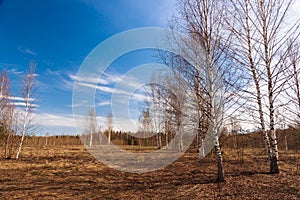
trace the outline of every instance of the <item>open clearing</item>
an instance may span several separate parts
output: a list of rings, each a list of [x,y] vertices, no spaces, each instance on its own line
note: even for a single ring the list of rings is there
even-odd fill
[[[81,145],[75,146],[39,147],[25,147],[20,160],[0,160],[0,199],[300,199],[300,183],[299,154],[291,151],[287,156],[284,152],[280,154],[280,163],[281,173],[277,175],[268,174],[269,168],[266,158],[263,154],[262,149],[245,150],[243,163],[234,151],[224,150],[224,167],[226,174],[226,183],[216,183],[216,163],[213,156],[199,160],[197,153],[190,151],[171,165],[157,171],[141,174],[136,174],[121,172],[107,167],[99,162]]]

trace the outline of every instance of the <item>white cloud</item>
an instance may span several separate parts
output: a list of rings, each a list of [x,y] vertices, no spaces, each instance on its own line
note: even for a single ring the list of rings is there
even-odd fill
[[[60,75],[60,71],[52,71],[52,70],[48,68],[46,71],[47,75],[58,76]]]
[[[121,75],[117,74],[112,74],[104,72],[105,73],[103,73],[101,78],[102,78],[106,80],[110,83],[116,83],[122,81]]]
[[[86,87],[95,89],[105,92],[109,93],[113,93],[114,91],[114,89],[110,87],[106,86],[101,86],[93,84],[80,82],[79,81],[78,85]]]
[[[26,107],[26,99],[22,97],[8,96],[0,96],[0,100],[1,98],[5,99],[10,100],[12,101],[8,102],[8,105],[12,105],[16,107]],[[28,99],[29,106],[30,106],[32,110],[37,110],[38,107],[41,107],[39,105],[34,103],[34,101],[37,99],[31,98]]]
[[[101,79],[97,76],[93,75],[87,75],[84,77],[79,77],[75,75],[71,74],[68,75],[71,80],[79,82],[89,83],[100,84],[105,84],[103,85],[109,84],[109,81],[105,80],[106,79]]]
[[[69,107],[74,107],[72,108],[76,107],[80,107],[83,106],[87,103],[89,102],[87,101],[81,101],[80,103],[69,105],[66,106]]]
[[[118,119],[114,119],[114,130],[121,131],[127,131],[134,132],[138,131],[138,120],[136,119],[125,119],[122,118]]]
[[[114,94],[125,95],[121,97],[128,99],[131,98],[138,101],[144,101],[149,98],[149,97],[143,94],[139,94],[137,93],[131,92],[124,90],[114,88],[106,86],[100,86],[92,84],[84,83],[79,83],[79,85],[86,87],[92,88],[103,92]]]
[[[14,102],[12,103],[9,104],[12,105],[19,107],[26,107],[26,103],[24,102]],[[40,106],[36,104],[35,104],[30,104],[31,109],[32,108],[36,108]]]
[[[23,71],[19,71],[17,68],[13,68],[9,70],[8,69],[8,73],[11,73],[15,75],[19,75],[25,73]]]
[[[64,114],[60,115],[58,114],[42,113],[38,113],[40,114],[35,114],[35,118],[39,119],[39,124],[40,126],[49,127],[49,126],[53,127],[57,127],[57,128],[61,127],[76,128],[76,122],[72,114]],[[79,118],[85,120],[87,116],[76,116],[76,118]],[[104,121],[101,119],[104,117],[98,117],[100,122]]]
[[[1,97],[9,100],[18,101],[23,101],[23,103],[26,99],[22,97],[8,96],[3,96]],[[35,99],[31,98],[29,98],[28,101],[31,102],[35,101]]]
[[[74,115],[70,114],[64,114],[42,113],[34,113],[32,117],[35,119],[38,125],[41,128],[42,132],[38,134],[42,134],[49,133],[52,135],[59,134],[63,132],[66,132],[70,134],[77,134],[76,128],[77,128],[79,132],[78,131],[79,135],[81,132],[80,131],[85,129],[85,127],[87,124],[87,116],[76,116],[75,114],[75,118],[74,120]],[[131,131],[133,132],[137,130],[137,120],[127,119],[121,119],[123,118],[118,119],[114,118],[113,120],[113,124],[114,130]],[[102,131],[106,129],[106,126],[107,120],[106,116],[97,116],[97,122],[98,126]],[[75,119],[77,119],[77,121],[77,125]]]
[[[72,108],[77,107],[87,106],[88,101],[82,101],[82,102],[77,104],[67,105],[67,107],[74,107]],[[96,102],[95,106],[98,107],[109,105],[112,103],[109,101],[101,101],[97,103]],[[88,107],[90,107],[89,105]]]
[[[18,50],[24,54],[30,55],[34,56],[38,54],[34,51],[28,48],[20,46],[19,48],[18,46]]]
[[[39,124],[43,126],[50,126],[63,127],[67,127],[72,128],[76,127],[75,124],[75,122],[72,115],[60,115],[45,113],[39,113],[41,114],[36,114],[36,116],[39,120]]]
[[[40,75],[35,73],[33,74],[28,74],[27,77],[33,76],[34,77],[38,77]]]
[[[104,101],[102,102],[96,103],[96,105],[94,106],[98,107],[102,106],[111,105],[111,102],[109,101]]]

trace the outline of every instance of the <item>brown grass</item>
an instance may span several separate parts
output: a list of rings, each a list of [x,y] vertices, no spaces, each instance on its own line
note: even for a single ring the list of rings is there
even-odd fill
[[[281,174],[275,175],[268,174],[268,164],[262,149],[244,149],[243,161],[236,150],[227,149],[223,150],[224,156],[224,167],[226,174],[226,183],[216,183],[216,164],[212,156],[199,160],[197,153],[190,151],[174,163],[160,170],[149,173],[139,174],[134,174],[122,172],[109,168],[94,159],[82,145],[74,146],[44,147],[25,147],[20,160],[8,160],[0,159],[0,199],[300,199],[300,187],[299,154],[293,151],[288,154],[282,153],[280,159]]]

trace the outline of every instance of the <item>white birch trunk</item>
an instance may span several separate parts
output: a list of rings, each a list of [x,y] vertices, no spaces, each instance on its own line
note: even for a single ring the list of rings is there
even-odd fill
[[[222,155],[219,143],[219,139],[218,135],[216,134],[217,136],[215,136],[215,151],[217,160],[218,170],[218,181],[223,182],[224,182],[224,177],[223,162]]]
[[[268,156],[268,157],[269,162],[271,157],[270,144],[269,137],[266,131],[265,122],[264,117],[262,100],[261,89],[259,82],[257,71],[253,57],[253,51],[251,43],[252,37],[250,31],[251,29],[249,23],[249,6],[248,1],[245,1],[246,11],[246,19],[247,37],[248,57],[250,64],[250,68],[252,75],[253,80],[255,85],[256,91],[256,95],[258,107],[259,116],[261,129],[265,146],[265,149]]]
[[[91,147],[93,143],[93,132],[91,130],[89,140],[89,147]]]
[[[268,78],[268,88],[269,108],[270,128],[271,133],[270,134],[271,146],[272,150],[271,153],[270,168],[270,172],[273,173],[279,173],[278,162],[278,151],[276,133],[275,128],[274,103],[274,99],[273,92],[274,94],[273,80],[273,76],[271,66],[271,61],[269,49],[269,41],[267,27],[267,16],[265,16],[264,5],[263,1],[261,1],[262,16],[263,28],[263,35],[264,47],[265,59],[264,57]]]
[[[22,130],[22,134],[20,144],[19,142],[18,150],[16,155],[16,159],[18,159],[21,152],[21,151],[25,137],[27,128],[28,109],[29,103],[28,105],[29,101],[28,102],[29,98],[29,93],[26,100],[26,105],[23,122]]]
[[[202,158],[200,157],[204,158],[206,155],[205,151],[206,151],[204,144],[204,140],[202,139],[201,138],[201,143],[199,149],[199,157]]]
[[[168,132],[166,132],[165,135],[166,144],[166,148],[167,150],[169,146],[168,137]]]
[[[183,150],[183,137],[182,132],[178,133],[180,134],[179,149],[180,150],[178,151],[183,152],[184,148]]]
[[[113,131],[109,130],[108,133],[108,145],[111,145],[111,132]]]
[[[160,148],[161,150],[162,146],[161,133],[157,133],[157,146],[159,150]]]
[[[22,114],[23,114],[21,132],[21,140],[19,144],[18,150],[16,155],[16,159],[18,159],[20,155],[24,141],[26,134],[28,134],[29,129],[32,122],[31,115],[32,109],[34,105],[34,101],[33,96],[36,88],[34,87],[36,86],[35,77],[34,70],[35,72],[35,63],[30,63],[29,70],[28,74],[25,74],[24,78],[22,81],[23,92],[22,96],[24,97],[25,104],[25,108]]]
[[[215,83],[219,81],[217,75],[214,74],[210,53],[210,49],[209,48],[205,51],[207,51],[207,56],[206,54],[207,60],[208,73],[209,85],[210,105],[210,124],[212,133],[211,137],[215,138],[214,139],[214,145],[216,156],[218,171],[218,181],[223,182],[224,180],[224,172],[223,167],[222,156],[220,148],[219,141],[218,127],[217,120],[221,114],[217,111],[215,103],[216,103],[216,98],[217,88],[215,87]],[[221,101],[218,103],[222,103]]]

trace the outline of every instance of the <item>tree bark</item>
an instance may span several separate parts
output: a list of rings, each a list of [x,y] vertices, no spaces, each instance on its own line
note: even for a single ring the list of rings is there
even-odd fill
[[[269,52],[269,45],[267,27],[267,18],[265,15],[264,5],[264,1],[262,0],[260,2],[260,3],[262,15],[263,33],[264,50],[265,56],[264,54],[265,66],[267,71],[268,81],[268,88],[269,108],[270,128],[270,132],[271,138],[270,136],[272,152],[271,150],[270,171],[270,173],[279,173],[278,162],[278,151],[276,133],[275,128],[274,103],[274,99],[273,95],[274,91],[273,82],[273,75],[271,71],[271,60]]]
[[[215,151],[217,160],[218,174],[218,179],[216,179],[220,182],[224,182],[225,180],[224,176],[223,163],[222,155],[218,139],[218,137],[215,137]]]

